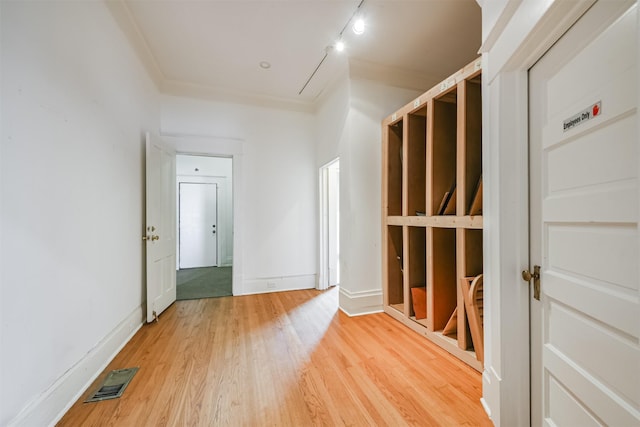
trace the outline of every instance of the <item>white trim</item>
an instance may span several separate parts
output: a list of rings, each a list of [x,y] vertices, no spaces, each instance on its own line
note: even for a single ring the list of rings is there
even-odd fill
[[[140,306],[135,309],[92,349],[80,360],[59,378],[46,390],[29,403],[14,419],[9,422],[8,426],[54,426],[85,391],[136,333],[144,323],[144,307]]]
[[[177,154],[225,157],[231,157],[233,162],[232,167],[232,186],[233,212],[232,216],[233,226],[233,256],[232,291],[233,295],[240,295],[245,294],[243,282],[243,232],[244,224],[241,213],[244,202],[242,199],[244,194],[243,187],[243,163],[244,141],[239,139],[192,135],[170,134],[162,133],[162,138],[174,147]]]
[[[503,73],[495,79],[487,90],[489,103],[493,104],[488,111],[490,116],[498,109],[500,114],[490,118],[491,125],[487,126],[483,140],[483,176],[487,190],[484,194],[484,238],[485,315],[484,319],[485,353],[485,371],[488,375],[483,375],[483,395],[496,425],[529,425],[529,291],[520,278],[520,271],[528,267],[528,148],[527,105],[520,102],[527,99],[527,75],[525,71],[517,73]],[[506,381],[486,381],[498,378]]]
[[[488,31],[484,36],[483,43],[479,50],[479,53],[488,52],[494,45],[499,36],[505,29],[508,23],[523,0],[514,0],[512,1],[508,1],[499,16],[490,28],[484,28],[488,23],[483,19],[483,32]],[[481,9],[484,4],[480,4]],[[480,0],[478,0],[479,4]]]
[[[505,71],[526,71],[547,51],[596,0],[573,1],[549,0],[545,1],[535,0],[523,0],[520,5],[493,44],[488,46],[483,46],[483,52],[489,52],[491,60],[483,70],[483,79],[491,83],[499,73]]]
[[[300,275],[258,278],[244,279],[243,286],[241,293],[236,294],[234,290],[234,295],[247,295],[268,293],[286,291],[297,290],[314,289],[316,285],[316,274],[310,274],[306,275]]]
[[[339,292],[339,308],[350,317],[383,312],[383,295],[381,289],[374,289],[363,291],[352,292],[344,288],[340,287]]]

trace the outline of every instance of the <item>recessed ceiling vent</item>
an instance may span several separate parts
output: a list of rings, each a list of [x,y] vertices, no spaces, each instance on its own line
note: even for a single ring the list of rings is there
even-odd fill
[[[103,401],[104,400],[119,398],[122,394],[138,370],[138,366],[133,368],[129,368],[111,371],[99,387],[84,403]]]

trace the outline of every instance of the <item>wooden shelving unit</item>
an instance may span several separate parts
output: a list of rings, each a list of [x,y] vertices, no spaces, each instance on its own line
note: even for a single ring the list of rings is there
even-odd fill
[[[482,159],[481,62],[477,59],[413,101],[383,120],[382,184],[383,280],[384,308],[385,312],[436,343],[477,370],[482,370],[482,354],[476,355],[468,325],[461,279],[477,276],[482,273]]]

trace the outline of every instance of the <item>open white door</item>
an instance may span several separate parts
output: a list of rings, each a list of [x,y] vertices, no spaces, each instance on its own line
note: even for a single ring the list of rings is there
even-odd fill
[[[176,300],[176,244],[175,240],[176,226],[175,152],[160,140],[158,136],[146,133],[146,235],[142,238],[146,240],[147,249],[146,253],[147,293],[147,322],[151,322]]]
[[[318,289],[323,290],[327,289],[331,286],[339,285],[340,280],[339,261],[339,249],[340,245],[339,240],[339,190],[340,186],[339,173],[339,159],[336,159],[321,167],[319,171],[320,209],[320,228],[319,273]]]
[[[335,161],[328,169],[328,222],[328,266],[329,286],[339,285],[340,276],[339,275],[339,181],[339,161]]]
[[[545,55],[530,71],[530,91],[531,264],[540,266],[540,300],[531,295],[531,416],[531,425],[580,426],[640,426],[640,318],[638,200],[639,143],[638,138],[638,32],[637,3],[600,0]]]

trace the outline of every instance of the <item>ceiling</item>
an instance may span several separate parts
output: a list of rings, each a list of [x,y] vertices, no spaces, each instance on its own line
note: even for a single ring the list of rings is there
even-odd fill
[[[118,6],[110,5],[121,23],[126,20],[127,33],[164,93],[265,103],[278,103],[301,107],[313,105],[348,64],[351,72],[398,86],[421,90],[425,90],[474,59],[480,46],[481,32],[481,12],[476,0],[364,0],[360,6],[361,0],[156,0],[121,0]],[[350,23],[345,29],[342,38],[347,48],[341,53],[331,48],[356,11],[365,18],[366,32],[359,36],[353,33]],[[307,86],[303,87],[326,54],[326,57]],[[269,69],[259,67],[263,60],[271,65]]]

